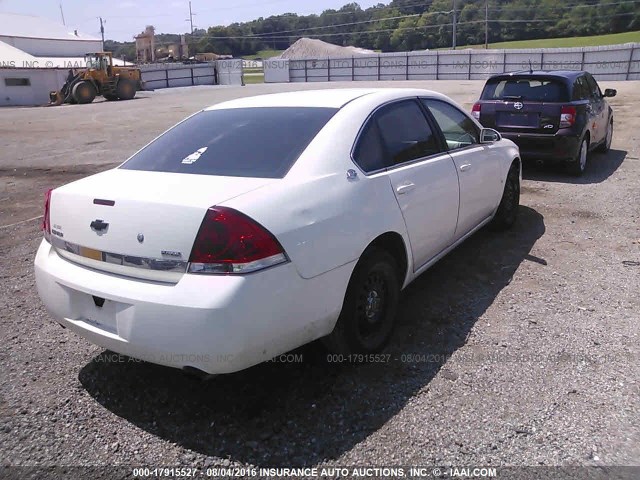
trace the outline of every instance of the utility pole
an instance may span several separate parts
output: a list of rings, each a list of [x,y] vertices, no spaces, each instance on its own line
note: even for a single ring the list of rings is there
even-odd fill
[[[104,48],[104,30],[103,21],[102,17],[99,17],[100,23],[100,29],[102,40],[103,46],[103,50]]]
[[[62,20],[63,25],[67,26],[66,25],[63,11],[62,3],[59,4]]]
[[[488,0],[485,0],[485,49],[488,49]]]
[[[453,30],[452,47],[455,51],[456,47],[456,41],[457,17],[456,4],[456,0],[453,0]]]
[[[193,17],[191,1],[189,1],[189,15],[190,29],[191,34],[193,35],[194,30],[193,21]]]

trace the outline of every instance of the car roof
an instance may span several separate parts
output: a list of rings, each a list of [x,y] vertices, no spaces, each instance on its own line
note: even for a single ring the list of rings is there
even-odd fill
[[[506,79],[514,76],[523,77],[531,76],[535,77],[539,76],[554,77],[565,79],[573,80],[577,77],[587,72],[584,71],[570,70],[522,70],[519,71],[504,73],[491,76],[490,79]]]
[[[414,96],[420,96],[445,99],[444,95],[429,90],[404,88],[331,88],[326,89],[293,91],[239,98],[213,105],[204,110],[211,110],[237,108],[280,107],[316,107],[339,108],[356,99],[365,96],[378,97],[382,103],[393,99]]]

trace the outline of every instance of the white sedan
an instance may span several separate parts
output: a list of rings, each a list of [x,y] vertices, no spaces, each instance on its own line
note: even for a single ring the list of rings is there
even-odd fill
[[[516,221],[522,171],[518,148],[493,130],[483,128],[458,105],[441,94],[419,89],[342,89],[283,93],[233,100],[204,109],[168,130],[116,168],[46,192],[44,236],[34,263],[38,292],[49,313],[59,323],[101,347],[153,363],[211,373],[239,371],[320,338],[336,353],[371,353],[381,350],[391,337],[400,290],[486,223],[504,229]]]

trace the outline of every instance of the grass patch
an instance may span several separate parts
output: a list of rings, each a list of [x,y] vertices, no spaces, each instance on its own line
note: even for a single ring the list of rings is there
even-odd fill
[[[545,39],[529,40],[506,42],[490,43],[488,48],[495,49],[516,49],[539,48],[562,48],[611,45],[633,42],[640,42],[640,31],[613,34],[582,37],[565,38]],[[471,45],[458,48],[467,48],[482,49],[485,45]]]
[[[245,72],[244,79],[244,83],[247,84],[255,84],[264,83],[264,75],[263,73],[259,74],[251,74],[247,75]]]
[[[257,58],[266,59],[280,55],[284,50],[265,49],[259,51],[255,54],[242,56],[243,59],[248,60],[254,60]]]

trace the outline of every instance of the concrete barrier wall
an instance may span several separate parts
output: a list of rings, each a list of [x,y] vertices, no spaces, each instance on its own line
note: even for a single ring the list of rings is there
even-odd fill
[[[316,82],[339,81],[389,80],[481,80],[495,74],[530,69],[559,70],[586,70],[592,73],[597,80],[640,80],[640,43],[597,47],[545,49],[491,50],[451,50],[386,53],[348,58],[327,58],[290,60],[272,59],[264,61],[265,82]]]
[[[225,60],[217,60],[216,63],[218,72],[219,84],[222,85],[244,85],[243,76],[243,63],[242,59],[227,59]]]
[[[229,59],[227,60],[219,60],[202,64],[191,64],[173,63],[140,65],[142,77],[146,87],[150,89],[156,89],[200,85],[242,85],[242,59]]]

